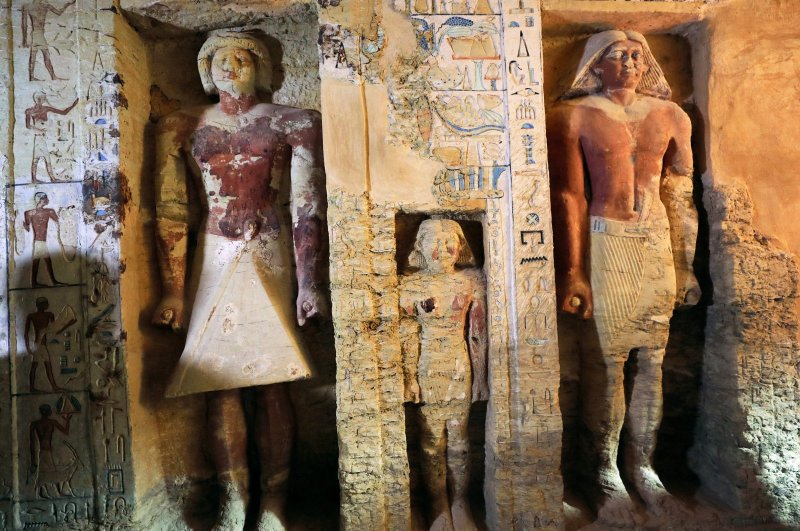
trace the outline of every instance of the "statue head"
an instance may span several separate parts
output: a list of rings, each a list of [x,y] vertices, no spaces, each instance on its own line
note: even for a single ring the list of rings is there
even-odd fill
[[[418,230],[413,249],[408,258],[409,265],[423,270],[436,272],[453,270],[457,266],[468,266],[475,265],[474,257],[459,224],[453,220],[441,219],[430,219],[422,222]]]
[[[259,91],[271,94],[272,68],[269,53],[264,44],[254,34],[229,30],[218,30],[210,33],[198,55],[198,68],[204,89],[207,94],[218,94],[220,90],[236,95],[249,94]]]
[[[671,90],[643,35],[633,30],[609,30],[592,35],[587,41],[576,75],[571,87],[560,98],[567,99],[598,93],[607,88],[632,88],[641,94],[666,99],[671,98]]]
[[[37,206],[43,205],[47,205],[49,203],[49,199],[45,192],[36,192],[34,195],[34,204]]]
[[[39,411],[42,418],[46,418],[50,417],[52,413],[52,409],[50,405],[46,404],[43,404],[39,406]]]
[[[42,311],[47,310],[49,307],[49,302],[47,298],[45,297],[38,297],[35,299],[35,303],[37,310]]]

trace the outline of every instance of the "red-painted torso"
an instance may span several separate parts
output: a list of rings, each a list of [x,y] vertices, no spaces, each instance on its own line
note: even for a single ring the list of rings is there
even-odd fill
[[[602,109],[587,105],[574,105],[573,110],[579,123],[578,131],[591,185],[590,214],[613,219],[626,220],[636,219],[641,215],[645,196],[658,199],[665,155],[676,128],[674,104],[651,98],[638,102],[642,108],[635,115],[621,119],[610,115]]]
[[[268,117],[259,117],[251,124],[239,129],[230,131],[210,124],[204,125],[197,129],[192,136],[192,155],[202,171],[203,186],[207,195],[209,210],[207,231],[231,238],[241,238],[251,222],[256,232],[280,231],[280,220],[273,207],[291,156],[291,146],[287,144],[283,134],[275,130]]]

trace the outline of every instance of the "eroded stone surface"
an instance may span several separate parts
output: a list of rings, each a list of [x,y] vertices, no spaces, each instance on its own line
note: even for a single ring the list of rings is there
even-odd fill
[[[800,521],[800,506],[796,495],[800,470],[796,457],[800,451],[800,420],[797,409],[800,374],[798,367],[798,331],[796,313],[798,270],[795,258],[778,244],[752,229],[753,204],[747,191],[741,184],[721,185],[706,178],[705,204],[710,218],[711,270],[714,286],[714,304],[709,307],[700,412],[695,446],[691,454],[691,463],[703,482],[703,489],[708,495],[745,514],[740,520],[754,524],[775,520],[791,525]]]

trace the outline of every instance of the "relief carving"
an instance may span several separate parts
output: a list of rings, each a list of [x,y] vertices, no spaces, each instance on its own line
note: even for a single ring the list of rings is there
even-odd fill
[[[44,0],[35,0],[22,6],[22,47],[30,47],[30,52],[28,68],[29,81],[44,81],[35,77],[36,54],[41,53],[45,67],[52,80],[65,80],[65,78],[58,77],[55,73],[50,54],[50,45],[45,35],[45,26],[48,13],[58,16],[63,15],[67,8],[75,4],[75,0],[70,0],[59,9]]]
[[[700,290],[692,269],[697,231],[697,214],[692,199],[691,123],[686,113],[668,99],[672,93],[642,34],[632,31],[605,31],[589,38],[574,82],[549,117],[548,130],[555,240],[558,309],[586,319],[581,345],[582,418],[588,431],[587,451],[597,469],[592,493],[600,521],[610,525],[633,525],[636,512],[617,466],[621,432],[626,430],[623,473],[654,515],[681,509],[667,492],[653,468],[653,455],[662,414],[662,365],[673,308],[698,303]],[[624,371],[628,359],[635,369]]]
[[[213,32],[200,51],[198,65],[206,93],[220,95],[218,104],[177,111],[160,121],[157,151],[157,250],[162,273],[163,299],[153,315],[153,322],[180,330],[188,324],[186,346],[166,393],[169,397],[208,391],[209,447],[223,495],[216,529],[242,529],[249,497],[246,424],[241,388],[252,387],[257,409],[253,426],[261,468],[259,529],[283,529],[287,481],[295,420],[286,382],[311,377],[311,368],[303,351],[297,325],[327,312],[320,276],[325,225],[325,203],[320,116],[317,112],[261,102],[258,92],[270,92],[272,66],[265,46],[252,34],[232,31]],[[190,183],[195,186],[205,216],[198,230],[198,247],[192,267],[187,267]],[[290,253],[293,245],[299,293],[295,300],[293,290],[295,270]],[[192,308],[184,309],[186,297],[194,295]],[[291,202],[291,213],[283,206]]]
[[[451,220],[433,219],[421,222],[408,263],[419,271],[402,276],[399,287],[403,334],[403,367],[405,379],[405,401],[419,405],[422,458],[422,474],[429,497],[432,513],[430,529],[476,530],[467,498],[469,471],[469,451],[468,421],[471,402],[488,400],[487,359],[488,336],[487,331],[484,275],[479,269],[462,267],[476,265],[459,223]]]

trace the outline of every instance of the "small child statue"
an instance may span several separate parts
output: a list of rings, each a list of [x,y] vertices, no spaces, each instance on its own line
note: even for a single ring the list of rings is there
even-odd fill
[[[405,379],[405,401],[420,405],[423,478],[430,496],[433,515],[431,529],[444,531],[476,529],[467,500],[469,469],[468,453],[469,441],[467,429],[471,402],[488,400],[487,365],[487,339],[484,274],[477,268],[457,269],[466,266],[475,266],[475,261],[460,226],[455,220],[431,219],[421,223],[408,265],[419,270],[402,277],[400,281],[400,300],[403,336],[403,363]]]

